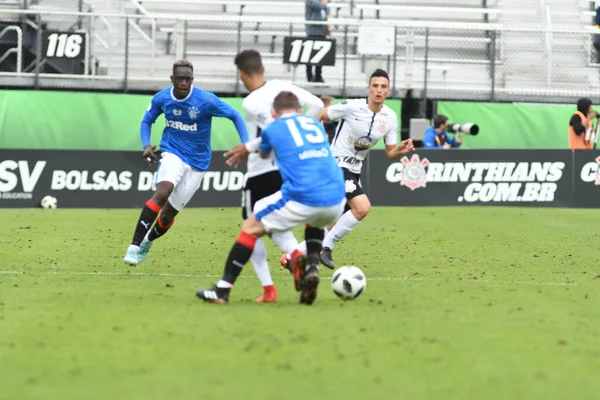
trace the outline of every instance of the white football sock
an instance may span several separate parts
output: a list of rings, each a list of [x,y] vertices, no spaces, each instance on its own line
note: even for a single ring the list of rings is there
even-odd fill
[[[333,228],[327,234],[323,242],[323,247],[327,247],[333,249],[334,244],[338,242],[342,238],[350,232],[356,225],[360,223],[354,216],[350,209],[339,218]]]
[[[273,285],[273,283],[270,271],[267,260],[266,248],[264,243],[263,238],[258,238],[255,243],[255,244],[250,260],[259,279],[263,287]]]
[[[307,252],[307,247],[306,242],[304,239],[303,241],[299,243],[298,249],[302,252],[305,253]],[[290,254],[292,253],[287,253]]]
[[[285,231],[287,232],[273,233],[271,236],[272,241],[285,253],[287,254],[291,253],[298,248],[299,245],[294,235],[291,231]]]

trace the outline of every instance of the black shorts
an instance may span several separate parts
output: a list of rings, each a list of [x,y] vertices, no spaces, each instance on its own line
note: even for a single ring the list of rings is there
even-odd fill
[[[347,169],[342,167],[343,174],[344,174],[346,193],[346,198],[348,201],[355,197],[359,195],[366,194],[360,184],[360,174],[353,173]]]
[[[243,219],[247,219],[251,215],[256,202],[261,199],[269,196],[279,191],[283,182],[279,171],[275,170],[263,174],[248,178],[242,193],[242,215]]]

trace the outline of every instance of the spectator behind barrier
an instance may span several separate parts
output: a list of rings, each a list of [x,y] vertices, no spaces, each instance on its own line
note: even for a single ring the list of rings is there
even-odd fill
[[[427,148],[444,149],[457,148],[462,144],[463,140],[461,135],[458,133],[456,139],[448,135],[446,131],[448,127],[448,117],[440,114],[434,117],[433,121],[433,125],[426,130],[423,140],[423,147]]]
[[[568,128],[569,148],[572,149],[592,149],[594,141],[592,137],[593,125],[593,119],[596,118],[596,113],[592,107],[592,101],[587,98],[580,98],[577,103],[577,109],[570,119]]]
[[[419,118],[421,109],[420,108],[420,100],[413,97],[413,89],[408,89],[405,96],[402,100],[401,109],[401,140],[406,140],[410,138],[410,120],[414,118]]]
[[[328,0],[305,0],[305,20],[310,21],[327,21],[327,17],[328,7],[327,9]],[[330,28],[326,25],[314,25],[306,24],[306,35],[310,37],[319,38],[326,38],[326,36],[331,35]],[[323,83],[324,81],[322,77],[322,66],[315,66],[315,75],[312,71],[313,65],[309,64],[306,65],[307,77],[308,82],[316,82]]]

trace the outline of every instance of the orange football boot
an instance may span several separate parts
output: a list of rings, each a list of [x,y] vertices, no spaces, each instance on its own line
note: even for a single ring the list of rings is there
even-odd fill
[[[267,286],[262,287],[264,291],[263,295],[256,299],[257,304],[258,303],[275,303],[277,299],[277,291],[275,286],[274,285],[271,285]]]

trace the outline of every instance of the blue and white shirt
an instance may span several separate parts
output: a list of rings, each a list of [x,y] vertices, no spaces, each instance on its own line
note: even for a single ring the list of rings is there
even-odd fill
[[[165,114],[166,123],[160,145],[161,150],[176,155],[195,170],[206,171],[210,164],[212,151],[211,144],[211,129],[213,117],[223,117],[232,120],[243,144],[248,141],[248,132],[242,116],[231,106],[212,93],[192,86],[188,95],[182,99],[177,99],[174,95],[172,86],[156,93],[147,109],[141,124],[140,133],[143,147],[150,145],[151,126],[160,114]]]
[[[321,123],[313,117],[296,113],[285,115],[271,123],[261,134],[262,140],[260,147],[261,153],[268,154],[273,151],[282,177],[283,183],[281,190],[283,198],[314,207],[325,207],[339,204],[345,197],[345,185],[343,173],[333,157],[327,138]]]

